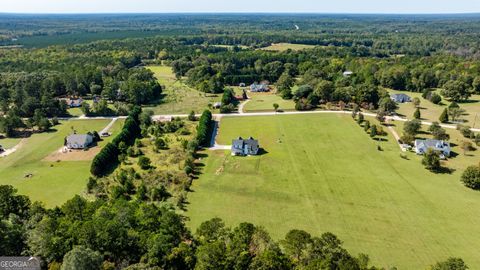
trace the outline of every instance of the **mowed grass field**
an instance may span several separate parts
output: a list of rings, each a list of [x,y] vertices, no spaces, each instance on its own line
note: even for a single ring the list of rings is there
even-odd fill
[[[352,254],[364,253],[369,254],[374,264],[385,267],[396,266],[400,269],[423,269],[437,261],[453,256],[462,257],[472,269],[480,269],[480,193],[465,188],[460,182],[460,170],[452,174],[434,174],[425,170],[420,162],[420,158],[411,153],[408,160],[400,158],[400,150],[389,133],[387,142],[380,143],[384,151],[377,151],[377,142],[372,140],[348,115],[324,114],[309,115],[287,115],[223,118],[220,124],[218,143],[231,145],[231,139],[240,136],[255,136],[267,153],[254,157],[231,157],[229,151],[206,152],[210,156],[202,160],[205,164],[203,175],[193,184],[188,207],[189,226],[196,229],[202,221],[218,216],[232,226],[245,221],[266,227],[275,239],[282,239],[289,230],[296,228],[305,230],[315,235],[329,231],[339,236]]]
[[[269,112],[274,111],[273,104],[279,104],[279,110],[290,111],[295,110],[295,103],[291,100],[283,100],[280,96],[273,93],[253,93],[249,92],[248,95],[250,99],[248,103],[245,104],[244,109],[245,112]]]
[[[164,97],[159,105],[153,106],[147,106],[144,108],[151,110],[156,114],[188,114],[193,110],[197,113],[201,113],[203,110],[208,109],[208,104],[212,104],[222,99],[220,95],[205,94],[188,86],[184,83],[176,79],[171,67],[167,66],[148,66],[147,68],[154,72],[155,76],[159,82],[164,87],[163,91]]]
[[[72,198],[75,194],[79,194],[85,190],[87,181],[90,174],[90,165],[91,161],[44,161],[45,157],[61,148],[64,142],[64,138],[72,132],[72,126],[79,133],[85,133],[88,131],[101,131],[111,120],[72,120],[70,121],[62,121],[61,124],[54,127],[54,131],[46,133],[34,134],[25,140],[23,144],[17,151],[6,157],[0,159],[0,185],[11,185],[18,189],[21,194],[28,195],[32,201],[39,201],[44,203],[48,207],[53,207],[59,205]],[[110,131],[115,135],[120,131],[124,121],[119,119],[114,125]],[[104,145],[114,137],[112,136],[98,143],[100,147]],[[25,178],[25,174],[32,174],[32,178]],[[3,140],[0,140],[1,145]]]
[[[290,49],[296,51],[314,48],[316,46],[312,45],[301,44],[283,43],[275,43],[270,46],[262,48],[261,49],[261,50],[274,51],[282,52]]]

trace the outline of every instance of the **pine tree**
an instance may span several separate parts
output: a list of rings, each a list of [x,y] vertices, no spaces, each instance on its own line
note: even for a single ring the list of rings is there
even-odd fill
[[[413,115],[415,119],[420,119],[421,117],[421,113],[419,108],[417,108],[414,113],[414,115]]]
[[[448,114],[448,110],[445,108],[441,115],[440,114],[439,121],[442,123],[447,123],[449,121]]]

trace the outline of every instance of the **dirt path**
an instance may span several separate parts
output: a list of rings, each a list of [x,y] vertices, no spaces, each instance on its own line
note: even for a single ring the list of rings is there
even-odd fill
[[[392,119],[388,119],[386,120],[387,126],[387,127],[394,137],[401,150],[404,151],[404,150],[401,145],[400,142],[400,137],[396,131],[393,127],[390,122],[391,120]]]
[[[4,152],[0,153],[0,158],[2,157],[6,157],[15,152],[23,146],[26,141],[26,138],[23,138],[18,144],[11,148],[5,150]]]

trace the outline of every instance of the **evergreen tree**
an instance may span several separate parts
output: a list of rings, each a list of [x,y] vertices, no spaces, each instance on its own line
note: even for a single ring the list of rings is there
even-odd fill
[[[445,108],[441,114],[439,118],[439,121],[442,123],[447,123],[449,121],[448,112],[447,108]]]

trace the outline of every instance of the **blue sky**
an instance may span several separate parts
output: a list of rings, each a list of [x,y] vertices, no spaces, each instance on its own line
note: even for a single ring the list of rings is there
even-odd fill
[[[291,12],[338,13],[473,13],[480,12],[480,0],[272,0],[268,1],[264,0],[0,0],[0,12],[31,13],[89,13],[146,12],[150,13],[175,12]]]

